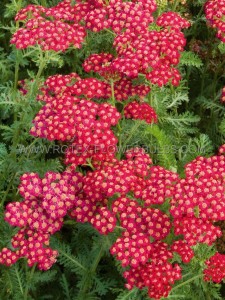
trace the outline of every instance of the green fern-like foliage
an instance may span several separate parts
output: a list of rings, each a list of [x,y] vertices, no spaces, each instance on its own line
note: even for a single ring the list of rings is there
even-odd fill
[[[219,126],[219,129],[222,135],[225,136],[225,117],[223,117]]]
[[[193,113],[187,111],[181,114],[173,115],[175,114],[169,114],[166,116],[159,118],[160,123],[162,123],[165,125],[171,127],[169,128],[173,127],[172,129],[176,132],[177,132],[181,135],[192,134],[190,133],[195,133],[199,130],[194,126],[200,121],[200,117],[195,115],[193,115]]]
[[[143,292],[142,292],[136,288],[134,288],[134,289],[126,291],[122,291],[117,297],[116,300],[146,300],[150,298],[147,295],[147,291]]]
[[[195,6],[203,6],[207,0],[189,0],[189,3],[190,1],[192,5]]]
[[[146,130],[146,134],[148,135],[152,135],[156,140],[157,146],[158,146],[156,154],[157,159],[157,163],[158,163],[168,169],[175,170],[176,170],[176,161],[173,149],[173,144],[169,137],[166,135],[164,131],[160,129],[157,125],[153,125],[153,126],[147,128]]]
[[[194,67],[198,68],[202,67],[203,63],[201,59],[194,53],[190,51],[183,51],[181,55],[180,61],[180,65],[182,65]]]
[[[225,43],[221,42],[220,44],[219,42],[218,48],[220,52],[220,53],[224,55],[225,53]]]
[[[225,112],[225,106],[224,106],[218,101],[212,101],[212,99],[206,98],[203,96],[196,98],[196,103],[200,105],[202,109],[211,111],[212,113],[217,114],[220,118]]]

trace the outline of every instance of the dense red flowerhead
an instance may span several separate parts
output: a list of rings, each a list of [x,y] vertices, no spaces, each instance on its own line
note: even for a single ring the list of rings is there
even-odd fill
[[[133,101],[126,105],[124,109],[124,116],[127,118],[143,120],[150,124],[153,123],[157,123],[157,116],[155,111],[149,104],[142,102],[144,103],[138,103],[137,101]]]
[[[156,23],[159,26],[164,27],[168,27],[172,29],[178,29],[178,30],[190,27],[191,26],[190,22],[180,16],[178,13],[174,12],[165,12],[157,18]]]
[[[225,1],[223,0],[215,0],[217,1],[212,0],[208,0],[205,4],[204,8],[205,10],[206,19],[208,20],[210,26],[217,29],[217,37],[223,42],[225,42],[225,20],[224,22],[225,11],[224,7],[225,5]]]
[[[203,273],[204,273],[204,280],[207,281],[212,281],[216,283],[220,283],[225,277],[225,255],[217,252],[205,262],[206,266],[207,266]]]
[[[43,51],[51,50],[56,51],[64,51],[71,46],[75,48],[81,48],[81,44],[82,44],[86,35],[86,31],[84,27],[79,24],[74,14],[72,6],[69,6],[72,10],[68,10],[68,4],[63,2],[55,7],[45,8],[41,6],[29,5],[25,8],[19,11],[15,19],[17,21],[23,21],[23,27],[19,28],[14,34],[11,40],[11,43],[16,45],[17,49],[24,49],[30,46],[39,45]]]
[[[225,87],[223,87],[221,97],[221,102],[224,103],[225,103]]]

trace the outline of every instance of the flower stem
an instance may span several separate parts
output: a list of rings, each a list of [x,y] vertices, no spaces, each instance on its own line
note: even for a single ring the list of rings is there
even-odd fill
[[[141,125],[143,123],[136,121],[134,126],[132,128],[129,135],[123,144],[123,149],[126,149],[126,147],[132,138],[135,133]]]
[[[114,82],[111,78],[110,82],[111,88],[111,94],[112,104],[115,108],[115,97],[114,86]]]
[[[178,1],[180,0],[175,0],[173,5],[172,10],[175,11],[178,4]]]
[[[197,275],[187,280],[186,281],[179,284],[174,287],[173,287],[172,291],[173,291],[181,287],[182,286],[183,286],[195,280],[195,279],[203,277],[203,274],[198,274],[200,275]]]
[[[16,92],[18,83],[19,75],[19,68],[20,62],[19,64],[19,59],[18,54],[19,56],[19,50],[17,49],[15,49],[16,53],[15,71],[14,74],[14,86],[13,84],[14,94],[16,98]],[[22,7],[22,0],[19,0],[16,6],[16,11],[18,12]],[[19,28],[19,21],[16,21],[16,26],[15,30],[16,32]],[[16,122],[16,114],[14,114],[14,119]]]
[[[115,36],[117,35],[112,31],[106,28],[104,30],[110,33]]]
[[[24,300],[27,300],[28,299],[29,287],[30,284],[34,274],[36,266],[36,264],[34,264],[30,272],[29,271],[29,275],[27,279],[27,282],[24,294]]]
[[[24,120],[29,112],[28,113],[26,109],[22,109],[19,119],[18,117],[18,113],[14,112],[14,118],[15,122],[18,118],[18,123],[19,123],[13,134],[11,150],[9,156],[10,154],[10,159],[16,163],[14,164],[16,164],[24,159],[24,155],[22,155],[18,158],[17,152],[16,149],[20,139],[21,133],[21,128],[23,125]],[[40,78],[48,60],[48,53],[44,55],[42,51],[40,49],[40,62],[36,77],[34,82],[33,83],[29,92],[26,96],[27,101],[29,101],[34,97],[35,97],[38,90],[38,89]],[[13,182],[17,174],[17,172],[15,172],[12,176],[10,181],[7,186],[6,191],[0,205],[1,206],[3,205],[9,193],[12,186],[13,186]],[[18,93],[17,88],[17,84],[18,76],[17,72],[19,71],[19,64],[16,68],[15,73],[15,77],[14,88],[13,92],[15,99],[14,101],[16,101],[17,93]],[[7,170],[6,168],[5,172],[2,177],[7,179],[8,169]],[[24,103],[25,107],[26,103]]]
[[[104,245],[103,242],[100,246],[100,249],[98,253],[90,267],[87,271],[84,276],[84,283],[80,290],[78,295],[79,299],[85,299],[89,290],[90,290],[93,283],[93,279],[95,275],[96,271],[96,270],[101,259],[103,254]]]

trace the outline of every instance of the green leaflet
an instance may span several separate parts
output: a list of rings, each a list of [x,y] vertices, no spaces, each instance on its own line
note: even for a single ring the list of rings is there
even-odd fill
[[[203,63],[201,59],[194,53],[190,51],[183,51],[181,54],[180,63],[178,64],[182,65],[194,67],[198,68],[202,67]]]
[[[157,157],[158,163],[162,166],[171,170],[177,169],[176,168],[176,161],[175,157],[173,144],[167,134],[156,125],[149,126],[151,127],[146,128],[145,133],[150,136],[150,135],[155,136],[158,147],[156,155]]]

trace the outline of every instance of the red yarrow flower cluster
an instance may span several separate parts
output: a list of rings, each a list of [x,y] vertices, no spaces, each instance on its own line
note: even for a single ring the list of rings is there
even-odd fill
[[[218,155],[225,155],[225,144],[224,144],[220,146],[218,151]]]
[[[188,245],[193,246],[197,244],[198,243],[204,243],[208,245],[212,245],[215,240],[220,237],[222,233],[220,228],[215,226],[209,221],[204,221],[200,219],[194,217],[188,218],[189,217],[184,217],[181,219],[175,219],[173,223],[174,225],[174,233],[177,235],[183,235],[184,239],[188,244]]]
[[[178,13],[174,12],[166,12],[157,18],[157,20],[156,24],[161,27],[169,27],[175,29],[181,30],[181,29],[190,27],[190,22],[180,16]]]
[[[225,1],[223,0],[208,0],[205,4],[205,12],[206,18],[209,22],[209,25],[214,28],[217,29],[217,37],[223,42],[225,42],[225,23],[224,19],[225,15]]]
[[[225,87],[223,87],[221,97],[221,102],[224,103],[225,103]]]
[[[133,234],[126,231],[122,235],[122,237],[119,237],[113,245],[110,250],[111,255],[116,255],[117,259],[121,261],[122,268],[123,267],[129,266],[133,267],[137,267],[140,263],[145,263],[148,261],[152,247],[148,236],[143,234],[144,233]]]
[[[171,203],[170,213],[174,218],[175,234],[184,234],[184,238],[189,245],[194,245],[198,243],[204,243],[211,245],[222,233],[219,227],[214,226],[214,222],[225,219],[225,193],[224,186],[225,164],[225,156],[221,155],[205,158],[200,156],[185,166],[186,179],[179,179],[174,187]]]
[[[183,51],[186,41],[182,32],[177,29],[162,28],[160,31],[149,31],[141,35],[137,36],[130,34],[123,33],[123,35],[116,37],[114,41],[114,46],[116,49],[119,57],[116,61],[116,65],[119,70],[122,66],[123,73],[127,74],[127,72],[131,73],[133,77],[137,77],[139,73],[143,74],[154,84],[161,86],[167,84],[170,80],[173,85],[178,85],[180,77],[178,70],[173,67],[179,63],[180,53]],[[134,70],[130,69],[130,65],[133,66]]]
[[[180,255],[181,259],[184,263],[189,263],[194,256],[194,252],[188,244],[183,240],[178,240],[173,243],[170,249],[171,249],[171,251],[178,253]]]
[[[58,51],[64,51],[72,45],[75,48],[81,48],[81,44],[82,44],[86,35],[85,28],[78,23],[73,17],[71,12],[65,12],[63,8],[61,3],[53,8],[48,9],[41,6],[29,5],[25,8],[19,11],[15,19],[16,21],[20,21],[24,23],[23,27],[17,30],[14,34],[11,40],[11,43],[16,45],[17,49],[24,49],[30,46],[39,45],[43,51],[49,50]]]
[[[99,6],[89,12],[85,18],[86,24],[86,28],[90,29],[95,32],[110,28],[117,34],[121,33],[124,29],[125,31],[130,32],[140,33],[144,30],[146,30],[148,25],[153,22],[152,14],[156,9],[156,4],[155,0],[142,1],[124,2],[120,1],[110,1],[109,5],[105,5]]]
[[[96,163],[96,170],[88,172],[83,179],[83,192],[80,194],[76,204],[76,208],[70,213],[71,217],[76,219],[81,222],[91,222],[97,230],[98,230],[102,233],[106,234],[114,229],[116,224],[115,217],[118,211],[117,204],[125,205],[130,212],[130,199],[121,197],[114,200],[110,211],[107,204],[110,203],[110,198],[117,195],[125,195],[132,190],[136,178],[145,176],[148,172],[149,166],[152,162],[149,156],[142,150],[137,148],[129,150],[126,154],[128,159],[119,161],[115,159],[108,162],[106,161],[99,165]],[[135,207],[138,211],[135,210],[132,219],[125,212],[121,217],[122,226],[123,226],[129,230],[136,228],[137,233],[139,230],[139,220],[143,221],[140,215],[138,221],[136,218],[136,213],[139,214],[139,209],[136,205]],[[154,223],[147,228],[145,224],[145,231],[150,230],[157,224],[157,217],[162,217],[162,220],[158,220],[162,229],[168,220],[165,216],[158,215],[161,213],[155,210],[151,212]],[[146,219],[150,216],[146,214]],[[108,216],[108,222],[105,216]],[[166,226],[170,226],[169,222]],[[134,205],[137,202],[133,201]],[[110,224],[107,229],[107,224]]]
[[[203,272],[204,274],[204,280],[207,281],[212,281],[216,283],[220,283],[225,277],[225,255],[216,252],[213,256],[208,259],[205,263],[207,267]]]
[[[177,173],[167,170],[160,166],[152,166],[149,170],[149,176],[143,180],[139,180],[133,190],[135,197],[140,198],[144,201],[145,205],[148,206],[156,204],[162,204],[173,195],[174,186],[179,178],[179,176]]]
[[[45,178],[41,179],[36,173],[25,173],[21,178],[21,183],[19,187],[19,191],[24,200],[20,202],[14,202],[10,203],[6,206],[5,219],[11,226],[16,226],[21,228],[12,239],[12,246],[14,250],[3,248],[0,254],[0,263],[5,264],[9,266],[15,263],[20,257],[26,257],[29,267],[37,263],[37,267],[41,270],[48,270],[56,260],[58,252],[49,247],[49,240],[51,235],[60,230],[63,224],[63,218],[67,213],[67,211],[72,209],[75,204],[76,195],[82,187],[82,175],[68,170],[61,174],[52,172],[46,173]]]
[[[41,89],[38,99],[47,102],[39,112],[33,121],[34,126],[31,129],[30,134],[50,140],[68,141],[70,144],[66,152],[65,163],[71,165],[75,168],[78,165],[86,164],[88,159],[95,161],[103,161],[114,157],[117,141],[117,139],[110,127],[117,124],[121,116],[115,107],[107,103],[101,103],[99,104],[89,99],[109,97],[111,93],[110,86],[104,82],[93,78],[81,79],[77,74],[73,73],[69,75],[56,75],[48,78]]]
[[[133,201],[127,197],[120,197],[114,201],[113,206],[113,212],[118,214],[120,219],[120,223],[123,228],[127,231],[131,233],[135,233],[136,234],[140,232],[147,235],[156,240],[161,240],[167,236],[170,232],[171,226],[170,220],[167,215],[162,213],[159,209],[147,208],[143,208],[136,203],[138,202]]]
[[[163,297],[167,297],[175,280],[181,279],[181,268],[177,265],[173,266],[170,261],[173,257],[173,252],[179,254],[183,263],[189,263],[194,256],[194,252],[191,246],[201,243],[205,243],[210,245],[222,234],[220,228],[213,224],[219,220],[224,220],[224,209],[223,204],[224,190],[225,160],[224,156],[220,155],[207,158],[199,157],[185,166],[186,178],[182,179],[177,174],[159,167],[152,167],[148,168],[147,175],[144,179],[138,178],[137,183],[134,188],[139,190],[137,194],[139,199],[142,197],[142,191],[150,186],[149,195],[144,192],[144,197],[148,197],[141,207],[135,200],[124,197],[117,198],[113,203],[112,210],[119,216],[120,226],[125,230],[112,247],[110,252],[118,258],[124,267],[131,267],[123,274],[127,282],[126,287],[130,289],[136,286],[140,288],[148,287],[150,297],[157,299]],[[183,239],[175,241],[170,245],[164,244],[162,245],[160,241],[166,237],[170,232],[170,220],[160,223],[164,219],[161,211],[149,208],[148,205],[158,203],[151,200],[153,195],[159,193],[160,201],[158,204],[162,204],[168,199],[171,206],[170,212],[174,219],[173,223],[175,235],[182,236]],[[149,244],[143,255],[143,248],[137,246],[140,233],[148,237]],[[167,270],[172,279],[174,274],[175,278],[163,285],[161,281],[166,282]],[[209,274],[213,275],[209,265]],[[174,266],[177,272],[172,273]],[[155,219],[152,218],[152,214],[155,214]],[[169,226],[167,230],[166,229],[167,221]],[[160,277],[155,276],[157,271]],[[162,190],[162,195],[157,191]],[[221,274],[220,282],[223,275],[221,270]],[[218,274],[216,270],[213,274]],[[166,231],[160,231],[160,228]],[[147,182],[145,186],[143,182]],[[165,267],[164,271],[161,269]]]
[[[132,83],[132,79],[138,76],[138,70],[135,65],[133,61],[128,61],[127,64],[123,61],[118,62],[118,59],[113,57],[111,54],[103,53],[98,54],[93,54],[88,57],[84,62],[83,67],[86,72],[90,72],[93,71],[97,73],[103,77],[107,81],[113,81],[114,95],[116,100],[120,101],[125,100],[130,96],[134,96],[136,95],[141,97],[145,96],[150,92],[150,88],[146,85],[135,85]]]
[[[138,103],[137,101],[133,101],[126,105],[124,109],[124,114],[125,118],[130,119],[136,119],[143,120],[150,124],[153,123],[157,123],[157,115],[154,109],[147,103]]]
[[[114,57],[110,54],[104,53],[99,55],[97,54],[92,55],[84,64],[84,69],[88,71],[92,70],[101,74],[115,79],[125,75],[131,78],[137,78],[139,73],[145,74],[146,78],[154,84],[162,86],[170,82],[175,86],[179,84],[180,78],[179,72],[175,67],[179,62],[180,54],[183,50],[186,42],[181,30],[190,26],[190,23],[175,12],[171,12],[165,13],[158,17],[155,21],[159,27],[160,31],[149,31],[148,27],[154,20],[152,13],[156,10],[156,5],[155,1],[150,0],[148,1],[138,1],[137,3],[117,1],[117,4],[111,1],[109,5],[100,7],[90,12],[86,17],[86,25],[88,29],[92,29],[95,32],[105,29],[111,28],[116,34],[113,44],[117,52],[117,57]]]
[[[150,257],[150,261],[144,264],[141,264],[137,267],[132,267],[128,270],[124,272],[124,277],[127,281],[126,286],[129,290],[136,286],[141,289],[147,287],[149,297],[156,299],[160,299],[163,297],[167,297],[172,288],[173,284],[178,280],[181,279],[181,269],[178,264],[172,265],[169,261],[173,256],[172,252],[169,249],[167,243],[157,242],[152,244],[152,249]]]

